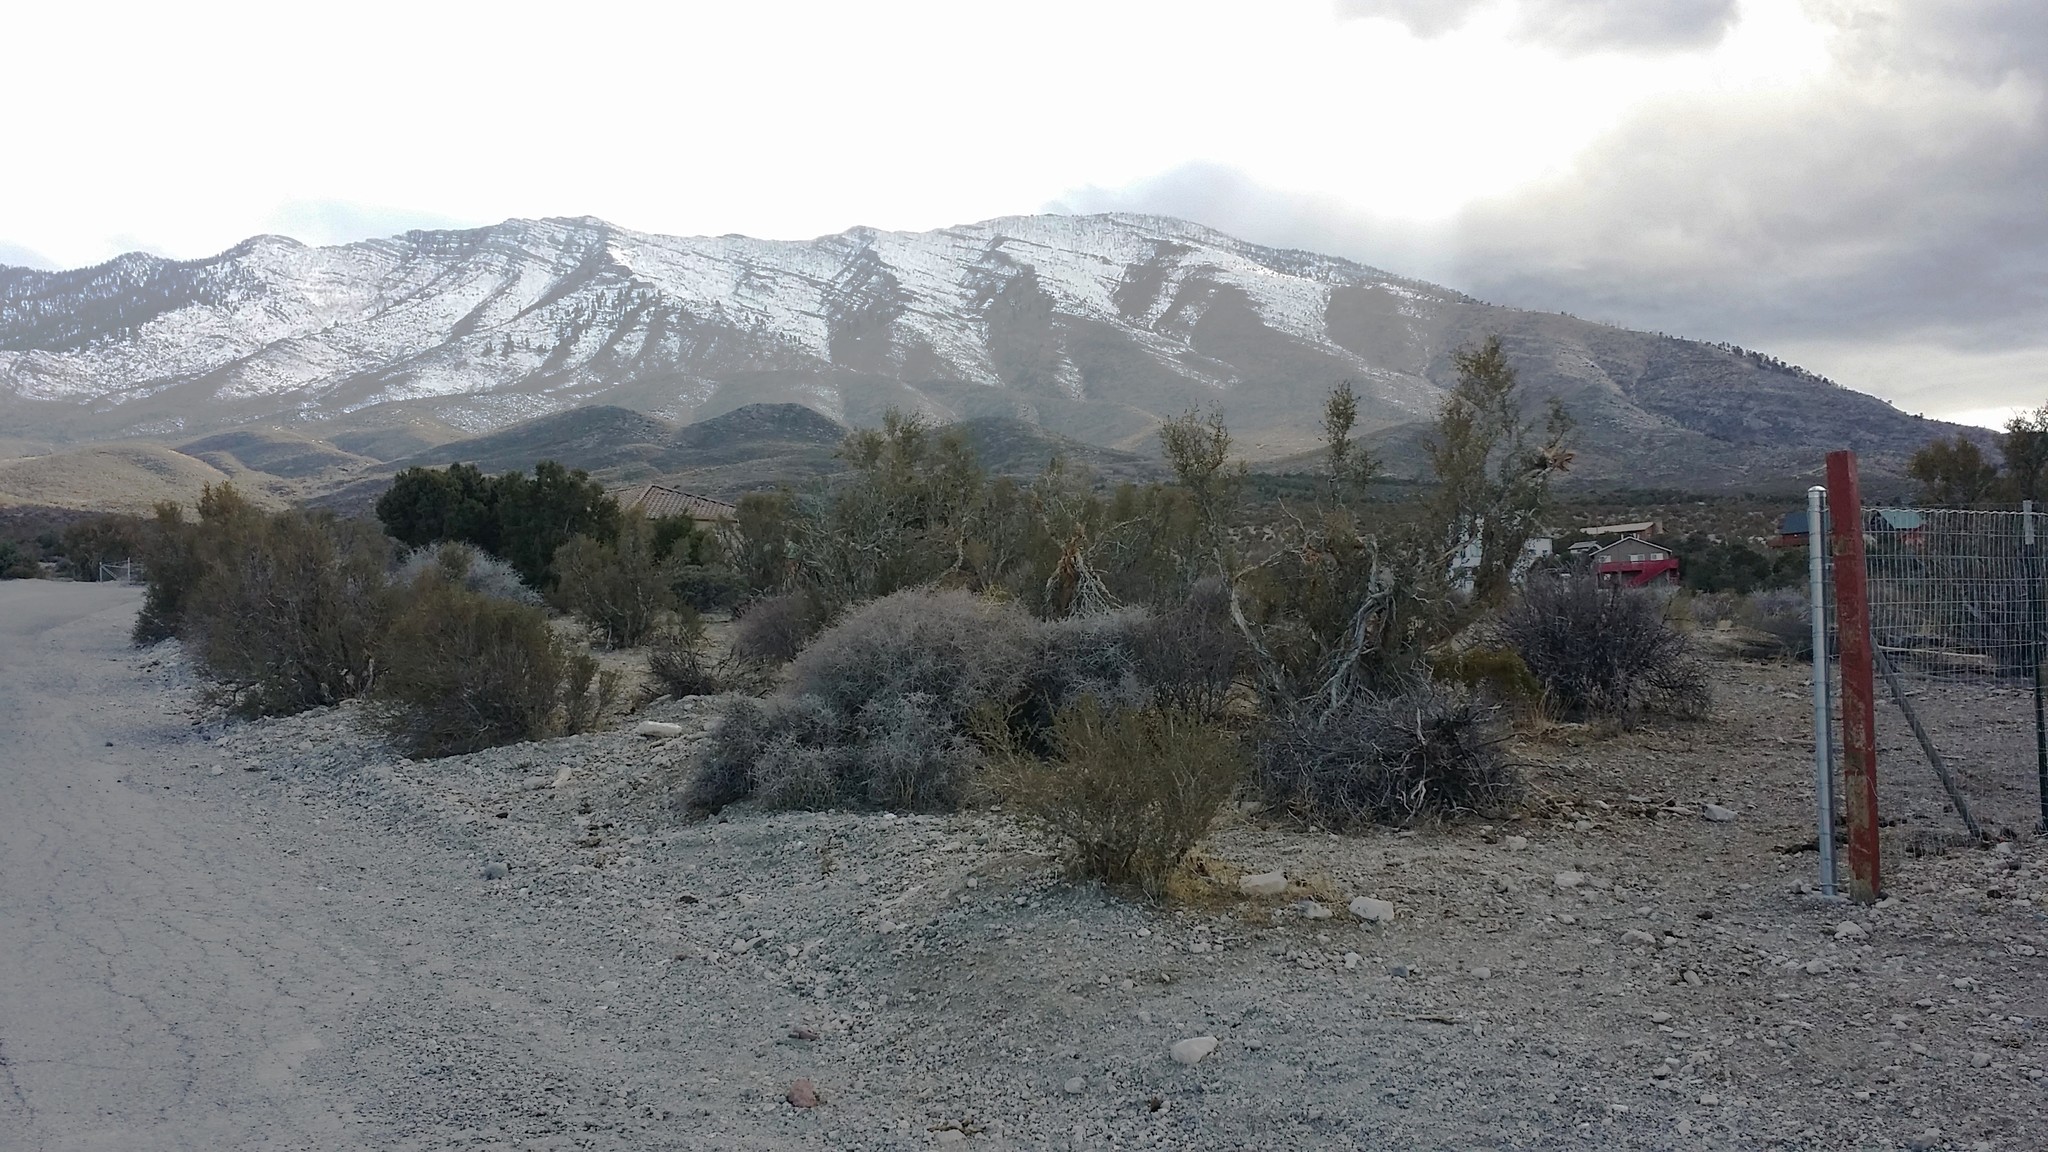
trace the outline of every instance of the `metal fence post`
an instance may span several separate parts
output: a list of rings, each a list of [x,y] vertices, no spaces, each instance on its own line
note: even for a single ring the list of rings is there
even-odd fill
[[[1823,527],[1825,487],[1816,485],[1807,490],[1807,508],[1810,620],[1813,678],[1813,723],[1820,888],[1825,895],[1833,896],[1836,891],[1832,754],[1833,750],[1830,692],[1826,586],[1826,538]]]
[[[1861,904],[1875,902],[1881,890],[1877,798],[1874,672],[1863,519],[1859,480],[1854,453],[1846,450],[1827,454],[1828,497],[1841,671],[1845,803],[1849,831],[1850,897]]]
[[[2035,732],[2038,801],[2041,812],[2037,830],[2048,831],[2048,715],[2044,715],[2043,682],[2043,663],[2048,657],[2048,644],[2043,641],[2043,571],[2040,560],[2034,516],[2034,502],[2030,499],[2022,502],[2023,546],[2027,558],[2029,646]]]

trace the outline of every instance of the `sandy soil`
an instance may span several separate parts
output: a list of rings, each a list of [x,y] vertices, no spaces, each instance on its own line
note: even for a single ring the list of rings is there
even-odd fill
[[[1064,879],[1053,847],[996,811],[942,817],[730,811],[723,821],[679,826],[663,802],[715,702],[658,703],[645,714],[686,729],[662,740],[619,730],[430,763],[408,763],[359,731],[352,706],[277,721],[231,724],[201,709],[175,646],[134,653],[121,643],[136,599],[118,587],[18,582],[0,588],[0,1144],[30,1148],[1007,1148],[2041,1148],[2048,854],[2028,836],[1996,850],[1942,846],[1956,822],[1933,801],[1888,804],[1888,903],[1855,909],[1815,897],[1803,677],[1794,669],[1726,664],[1709,722],[1613,735],[1563,727],[1524,747],[1534,792],[1525,815],[1500,824],[1335,836],[1240,812],[1206,848],[1216,890],[1191,906],[1148,908]],[[1228,880],[1272,868],[1292,878],[1283,896],[1249,901]],[[1364,924],[1344,911],[1354,894],[1393,901],[1392,924]],[[1172,1044],[1201,1035],[1219,1044],[1192,1067],[1171,1059]],[[786,1102],[798,1078],[816,1085],[819,1107]],[[1707,801],[1737,810],[1732,823],[1702,819]]]

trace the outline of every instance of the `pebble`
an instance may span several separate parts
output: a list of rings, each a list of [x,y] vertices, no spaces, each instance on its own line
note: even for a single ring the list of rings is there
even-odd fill
[[[482,878],[486,880],[496,880],[505,878],[509,872],[508,864],[493,861],[485,864],[481,872]]]
[[[1652,1011],[1649,1018],[1653,1024],[1661,1025],[1669,1022],[1672,1018],[1670,1013],[1662,1010]]]
[[[1063,1087],[1068,1094],[1083,1094],[1087,1088],[1087,1083],[1084,1077],[1077,1076],[1066,1080]]]
[[[634,730],[636,735],[648,738],[673,738],[682,734],[684,728],[679,724],[647,720],[639,723]]]
[[[1823,958],[1816,958],[1807,962],[1802,966],[1804,971],[1810,975],[1821,975],[1826,973],[1831,969],[1827,960]]]
[[[1656,938],[1650,933],[1635,929],[1630,929],[1624,932],[1621,939],[1623,944],[1653,945],[1656,943]]]
[[[1973,1052],[1969,1058],[1971,1067],[1980,1069],[1990,1067],[1993,1062],[1992,1056],[1985,1052]]]
[[[1297,906],[1301,915],[1308,919],[1315,920],[1329,919],[1332,915],[1330,909],[1315,900],[1307,900]]]
[[[1344,965],[1347,970],[1356,970],[1359,966],[1362,956],[1356,952],[1347,952],[1344,956]]]
[[[1490,979],[1493,974],[1490,967],[1481,966],[1470,969],[1470,974],[1474,979],[1485,980]]]
[[[1699,1096],[1699,1104],[1702,1106],[1711,1107],[1718,1106],[1720,1101],[1717,1094],[1711,1093],[1707,1093]]]
[[[806,1078],[800,1078],[792,1083],[786,1094],[786,1101],[794,1107],[803,1108],[811,1108],[819,1106],[822,1102],[812,1082]]]
[[[1357,896],[1349,903],[1348,908],[1353,915],[1362,921],[1378,923],[1389,923],[1395,918],[1395,907],[1391,902],[1366,896]]]
[[[1574,889],[1584,885],[1587,879],[1586,874],[1576,871],[1565,871],[1554,874],[1554,885],[1560,889]]]
[[[1240,891],[1245,894],[1255,896],[1274,896],[1285,892],[1287,884],[1285,873],[1278,871],[1244,875],[1239,882]]]
[[[224,773],[226,769],[222,766],[217,764],[209,767],[209,775],[220,775]]]
[[[2010,841],[2001,841],[1993,849],[1994,854],[2001,857],[2009,857],[2017,855],[2018,849],[2016,844]]]
[[[964,1142],[967,1138],[965,1132],[956,1128],[940,1130],[936,1135],[936,1142],[940,1144],[955,1144]]]
[[[1703,806],[1702,815],[1705,820],[1719,823],[1732,822],[1737,819],[1737,811],[1718,804],[1708,803]]]
[[[1507,848],[1511,850],[1518,850],[1525,849],[1529,842],[1527,838],[1519,835],[1512,835],[1504,838],[1504,843]]]
[[[538,791],[548,789],[552,784],[552,777],[544,775],[527,777],[523,782],[522,786],[525,791]]]
[[[1842,921],[1834,931],[1834,939],[1839,940],[1859,939],[1867,936],[1868,932],[1863,926],[1853,921]]]
[[[1410,966],[1406,964],[1394,964],[1389,966],[1388,971],[1389,975],[1396,978],[1407,978],[1412,974],[1412,970]]]
[[[1930,1129],[1910,1138],[1907,1144],[1908,1148],[1921,1152],[1927,1152],[1941,1147],[1942,1139],[1939,1130]]]
[[[1197,1036],[1181,1040],[1172,1045],[1170,1052],[1172,1059],[1179,1064],[1190,1066],[1198,1064],[1212,1053],[1218,1045],[1218,1040],[1212,1036]]]

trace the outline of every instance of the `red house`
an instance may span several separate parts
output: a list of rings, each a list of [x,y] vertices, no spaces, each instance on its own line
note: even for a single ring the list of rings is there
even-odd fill
[[[1677,584],[1681,577],[1679,559],[1668,548],[1635,535],[1629,535],[1593,551],[1591,559],[1594,570],[1603,582],[1629,587],[1642,587],[1661,581]]]

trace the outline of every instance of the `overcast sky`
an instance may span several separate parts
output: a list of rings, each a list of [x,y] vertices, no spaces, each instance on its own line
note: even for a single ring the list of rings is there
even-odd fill
[[[638,230],[802,238],[859,225],[922,229],[1023,211],[1128,209],[1178,214],[1251,239],[1338,253],[1495,300],[1766,349],[1918,412],[1986,423],[2048,399],[2048,0],[1039,0],[1029,3],[581,3],[544,12],[496,3],[178,4],[12,6],[1,16],[0,263],[83,266],[131,249],[200,257],[264,230],[321,243],[518,216],[595,215]]]

